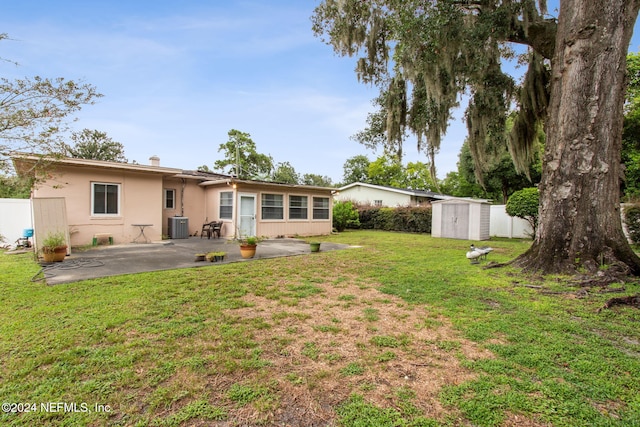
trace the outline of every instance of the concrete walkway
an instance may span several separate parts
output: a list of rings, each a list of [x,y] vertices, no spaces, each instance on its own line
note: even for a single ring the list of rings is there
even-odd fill
[[[43,264],[43,274],[36,276],[36,280],[43,277],[47,284],[51,285],[103,277],[144,272],[217,265],[222,263],[195,262],[195,254],[220,251],[227,252],[223,263],[236,262],[244,262],[261,259],[307,254],[311,254],[309,244],[303,240],[293,239],[280,239],[266,240],[259,243],[255,257],[251,259],[241,259],[238,242],[223,239],[191,237],[187,239],[179,239],[148,243],[107,246],[100,246],[83,251],[75,251],[61,263]],[[349,245],[322,242],[320,251],[344,249]]]

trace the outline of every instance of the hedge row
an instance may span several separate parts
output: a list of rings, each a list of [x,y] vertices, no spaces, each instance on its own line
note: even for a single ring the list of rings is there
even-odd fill
[[[360,226],[363,229],[372,229],[390,231],[397,231],[421,233],[431,233],[432,218],[431,207],[399,207],[395,208],[377,207],[358,207]]]

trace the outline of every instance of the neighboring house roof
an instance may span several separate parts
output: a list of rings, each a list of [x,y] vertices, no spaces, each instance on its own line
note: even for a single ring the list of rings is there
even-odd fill
[[[359,182],[354,182],[356,183],[349,184],[338,189],[340,191],[344,191],[359,186],[401,194],[418,197],[428,198],[434,200],[447,200],[455,197],[436,193],[431,191],[423,190],[405,189],[387,186],[377,185]]]

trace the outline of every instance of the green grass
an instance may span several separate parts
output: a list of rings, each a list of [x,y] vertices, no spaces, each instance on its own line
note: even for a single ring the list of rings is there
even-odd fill
[[[419,426],[454,425],[500,426],[516,424],[516,417],[546,426],[640,426],[640,310],[624,306],[597,312],[611,295],[592,288],[586,298],[575,298],[577,290],[561,278],[528,277],[512,267],[485,270],[464,258],[469,242],[398,233],[358,231],[317,239],[363,246],[359,248],[294,257],[107,278],[54,286],[29,281],[40,269],[28,255],[0,255],[0,402],[36,403],[38,411],[0,414],[0,424],[12,426],[53,425],[173,426],[214,423],[265,425],[295,423],[296,409],[307,398],[307,414],[324,411],[316,421],[332,419],[335,425]],[[437,366],[446,357],[457,359],[469,374],[464,381],[450,381],[437,394],[445,414],[427,414],[430,403],[417,393],[411,380],[400,379],[385,392],[376,378],[402,364]],[[489,261],[508,261],[527,249],[529,242],[494,238]],[[49,402],[86,404],[90,411],[40,411],[40,405]],[[420,332],[437,331],[450,324],[457,336],[435,336],[426,340],[416,338]],[[492,357],[471,357],[464,351],[469,341]],[[626,284],[625,295],[640,293],[640,284]],[[373,331],[370,338],[358,340],[348,334]],[[340,318],[332,309],[353,313],[354,320]],[[404,319],[421,312],[420,321],[409,324]],[[372,288],[378,291],[378,298],[361,296]],[[377,328],[397,326],[398,333]]]

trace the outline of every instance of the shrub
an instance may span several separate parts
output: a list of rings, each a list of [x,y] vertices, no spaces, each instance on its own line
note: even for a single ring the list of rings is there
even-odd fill
[[[370,207],[360,207],[359,211],[361,228],[366,229],[375,229],[389,231],[397,231],[421,233],[431,233],[431,213],[432,211],[430,206],[416,207],[406,207],[388,208]]]
[[[359,219],[362,229],[373,229],[375,224],[375,219],[378,213],[379,209],[380,208],[370,207],[367,208],[361,207],[358,209],[359,215]]]
[[[339,232],[343,231],[347,228],[358,228],[360,225],[358,212],[357,210],[351,201],[343,201],[334,204],[333,211],[333,227]]]
[[[45,253],[53,253],[56,248],[62,247],[66,247],[66,239],[64,233],[60,232],[49,232],[45,237],[42,242],[42,251]]]
[[[528,221],[533,231],[534,236],[536,232],[538,219],[539,193],[537,187],[530,187],[514,192],[509,198],[505,208],[506,212],[509,216],[522,218]]]
[[[629,232],[629,236],[632,242],[636,244],[640,243],[640,204],[635,204],[624,208],[624,220],[626,225]]]

